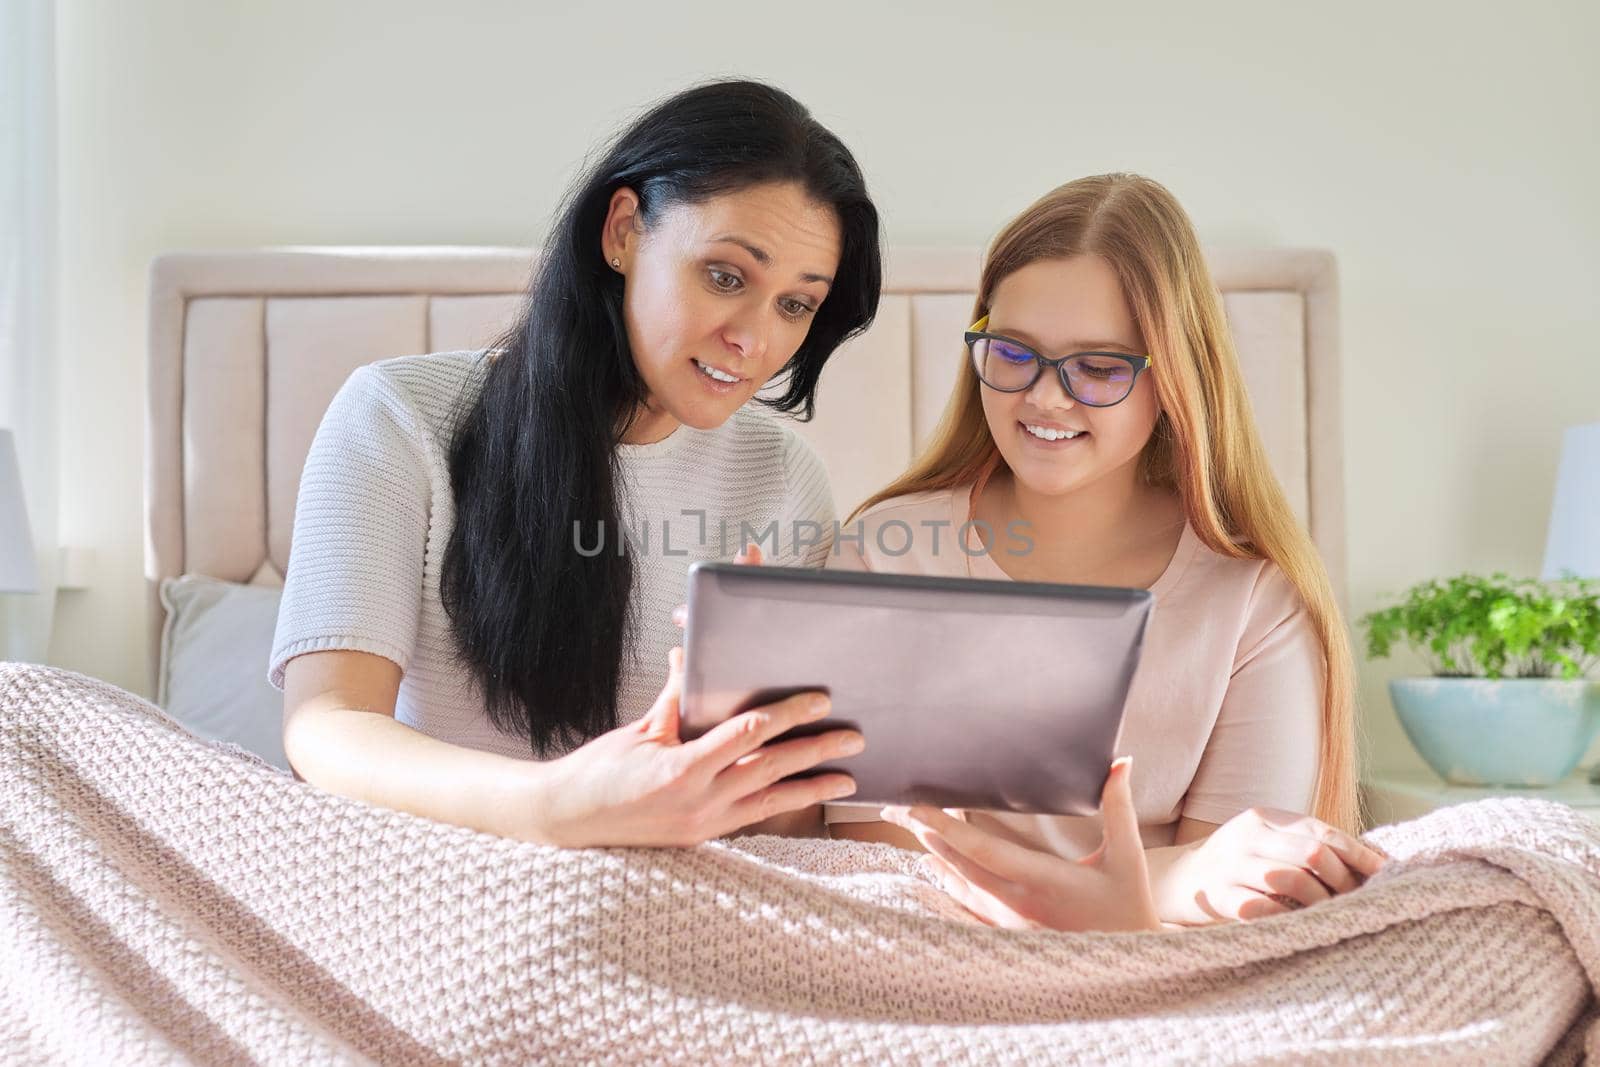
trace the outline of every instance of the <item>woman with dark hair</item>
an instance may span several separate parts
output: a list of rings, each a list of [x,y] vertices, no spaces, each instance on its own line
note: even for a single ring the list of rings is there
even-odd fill
[[[861,747],[853,730],[767,744],[790,728],[826,715],[826,698],[804,694],[738,716],[689,744],[676,736],[682,661],[670,615],[693,559],[725,557],[753,537],[780,563],[821,565],[836,518],[822,465],[790,428],[756,406],[810,416],[820,371],[835,348],[871,323],[882,283],[877,214],[850,151],[785,92],[754,82],[719,82],[690,89],[659,104],[622,133],[575,188],[548,237],[522,318],[493,350],[389,359],[357,370],[325,414],[302,475],[291,559],[271,662],[271,680],[285,690],[285,750],[298,774],[323,788],[403,811],[520,839],[575,846],[689,844],[805,810],[854,790],[848,775],[790,776]]]

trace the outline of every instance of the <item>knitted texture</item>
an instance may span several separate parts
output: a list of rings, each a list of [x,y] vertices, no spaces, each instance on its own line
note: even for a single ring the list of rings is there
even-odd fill
[[[840,1062],[849,1063],[1537,1063],[1600,1053],[1590,1011],[1600,952],[1600,829],[1569,809],[1543,801],[1485,800],[1371,834],[1394,860],[1363,889],[1288,916],[1184,932],[1097,935],[999,931],[974,922],[917,873],[913,857],[884,845],[755,837],[683,850],[562,850],[510,842],[330,795],[189,735],[150,704],[104,683],[48,668],[0,664],[0,1060],[91,1064],[180,1061],[208,1063]]]

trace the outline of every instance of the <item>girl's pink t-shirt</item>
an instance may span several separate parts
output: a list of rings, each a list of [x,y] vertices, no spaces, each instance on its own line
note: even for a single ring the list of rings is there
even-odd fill
[[[1186,524],[1172,561],[1150,590],[1156,600],[1140,663],[1129,692],[1117,755],[1133,756],[1132,787],[1145,847],[1173,845],[1180,816],[1220,824],[1252,806],[1309,812],[1318,764],[1325,657],[1302,600],[1275,564],[1261,560],[1228,558],[1205,547]],[[844,528],[828,563],[829,568],[1010,580],[984,548],[979,529],[969,526],[972,486],[906,495],[878,505]],[[1022,844],[1074,859],[1092,852],[1101,842],[1100,818],[970,811],[968,821]],[[836,803],[825,810],[829,823],[877,820],[877,807]],[[1022,548],[1023,542],[1001,530],[991,543],[995,553]],[[965,549],[956,538],[966,525]]]

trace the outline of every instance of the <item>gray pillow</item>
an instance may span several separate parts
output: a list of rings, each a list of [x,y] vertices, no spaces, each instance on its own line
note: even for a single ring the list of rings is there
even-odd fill
[[[196,575],[187,575],[162,581],[159,593],[167,613],[162,639],[157,704],[198,737],[237,744],[281,769],[289,769],[282,743],[282,694],[266,680],[282,589],[268,585],[244,585]]]

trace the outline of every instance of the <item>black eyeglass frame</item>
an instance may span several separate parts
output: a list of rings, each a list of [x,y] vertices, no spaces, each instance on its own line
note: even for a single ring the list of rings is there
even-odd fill
[[[1125,353],[1095,350],[1076,352],[1057,358],[1046,357],[1031,346],[1005,335],[979,330],[970,330],[963,333],[969,362],[982,385],[1003,393],[1017,393],[1033,388],[1047,367],[1053,369],[1067,394],[1076,402],[1095,408],[1107,408],[1121,403],[1126,400],[1136,386],[1139,374],[1151,366],[1151,357],[1130,355]],[[1078,396],[1071,386],[1065,367],[1066,362],[1082,356],[1093,356],[1117,359],[1129,365],[1132,372],[1127,391],[1121,398],[1106,404],[1097,404]],[[987,381],[979,370],[973,351],[973,343],[980,340],[1000,341],[1020,349],[1033,356],[1035,363],[1035,374],[1025,385],[1010,389],[1001,388]]]

